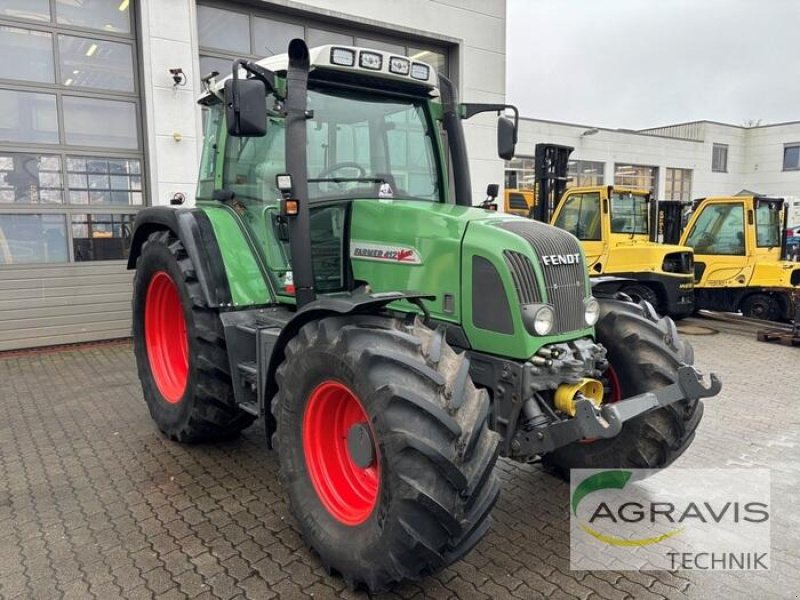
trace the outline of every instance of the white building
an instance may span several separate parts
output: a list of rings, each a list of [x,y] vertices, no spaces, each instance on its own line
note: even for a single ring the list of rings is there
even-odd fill
[[[574,147],[570,169],[573,184],[589,185],[606,184],[632,185],[653,190],[658,199],[687,200],[715,195],[731,195],[746,189],[761,194],[791,199],[794,204],[792,222],[800,224],[800,122],[744,127],[708,121],[692,122],[642,130],[608,129],[590,126],[524,118],[521,122],[517,158],[507,165],[505,187],[530,186],[533,180],[533,154],[536,143],[555,143]]]
[[[132,219],[141,206],[166,204],[178,193],[193,201],[202,138],[200,110],[196,104],[201,76],[213,70],[226,73],[235,57],[260,58],[285,51],[290,39],[301,36],[311,46],[333,43],[374,47],[410,56],[433,64],[457,84],[462,101],[502,103],[505,97],[505,0],[405,0],[401,2],[366,0],[251,0],[247,2],[201,0],[0,0],[0,297],[0,350],[129,336],[131,275],[125,268]],[[465,125],[477,200],[487,181],[501,180],[504,163],[496,157],[495,122],[491,115],[479,115]]]

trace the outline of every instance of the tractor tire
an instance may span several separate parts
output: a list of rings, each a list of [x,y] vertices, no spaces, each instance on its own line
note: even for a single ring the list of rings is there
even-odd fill
[[[148,237],[137,260],[132,304],[134,352],[145,401],[158,428],[171,439],[180,442],[198,442],[230,438],[252,423],[255,417],[240,410],[235,403],[222,325],[217,312],[204,305],[193,266],[181,242],[168,231],[157,231]]]
[[[635,303],[639,304],[642,300],[648,302],[661,314],[662,309],[658,293],[654,289],[647,285],[641,284],[633,284],[621,288],[621,292],[631,297]]]
[[[677,382],[677,368],[682,364],[692,364],[694,357],[691,345],[679,339],[674,323],[667,317],[659,318],[647,303],[635,304],[618,299],[600,299],[601,313],[596,328],[597,339],[608,351],[609,368],[606,374],[607,391],[603,401],[615,402],[647,391],[658,389]],[[644,414],[625,423],[620,434],[613,438],[580,441],[561,448],[542,457],[545,469],[568,480],[570,469],[639,468],[656,469],[665,468],[676,460],[691,444],[703,413],[702,401],[683,400]]]
[[[308,544],[317,552],[327,572],[340,574],[352,589],[362,586],[375,593],[403,580],[417,580],[462,558],[486,533],[500,486],[492,470],[499,454],[499,436],[488,428],[489,398],[485,390],[476,390],[469,376],[469,362],[464,354],[457,354],[446,344],[444,330],[433,331],[419,323],[375,315],[330,316],[304,325],[286,347],[284,360],[277,371],[278,392],[271,403],[277,427],[272,444],[278,449],[282,479],[287,489],[292,511]]]
[[[756,293],[748,296],[742,300],[740,306],[743,316],[750,318],[771,321],[777,321],[780,319],[781,307],[779,301],[775,298],[766,294]]]

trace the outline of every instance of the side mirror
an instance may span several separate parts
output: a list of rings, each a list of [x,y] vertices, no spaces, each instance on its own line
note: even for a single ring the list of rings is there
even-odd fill
[[[235,76],[225,81],[224,90],[227,129],[229,135],[239,137],[263,137],[267,132],[266,87],[264,82],[258,79],[240,79]]]
[[[501,115],[498,119],[497,132],[497,138],[498,156],[505,160],[510,160],[514,157],[515,151],[515,147],[517,140],[517,133],[514,121]]]

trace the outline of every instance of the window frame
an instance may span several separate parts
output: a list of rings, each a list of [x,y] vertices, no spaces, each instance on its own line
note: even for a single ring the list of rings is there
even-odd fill
[[[693,180],[693,169],[674,167],[665,167],[665,199],[674,201],[691,202],[691,192]]]
[[[0,15],[0,25],[50,34],[54,83],[46,83],[17,79],[0,79],[0,89],[14,91],[55,95],[58,127],[58,143],[22,142],[0,141],[0,152],[59,156],[61,161],[62,203],[0,203],[0,214],[24,215],[31,214],[61,215],[66,220],[68,262],[44,263],[21,263],[17,265],[0,265],[0,268],[39,267],[72,264],[108,264],[125,262],[126,258],[84,262],[75,261],[72,231],[72,216],[79,215],[135,214],[140,210],[150,205],[146,131],[142,93],[141,49],[139,43],[139,26],[135,0],[129,3],[130,32],[119,32],[57,23],[56,0],[49,0],[50,15],[48,21]],[[133,91],[124,91],[62,85],[59,34],[75,37],[127,44],[131,48]],[[102,100],[123,101],[134,104],[135,130],[137,141],[136,148],[126,149],[104,146],[68,145],[66,141],[63,102],[65,96]],[[141,166],[140,171],[142,204],[114,205],[71,204],[67,160],[71,157],[138,160]]]
[[[352,44],[356,45],[356,38],[371,38],[375,41],[405,47],[407,56],[410,49],[418,50],[430,50],[444,55],[446,64],[446,76],[457,85],[459,79],[458,60],[458,47],[455,41],[420,36],[410,32],[404,32],[400,35],[391,30],[347,21],[309,11],[277,6],[262,7],[241,5],[231,5],[220,0],[197,0],[197,7],[208,7],[247,15],[249,19],[249,54],[238,54],[215,48],[200,45],[198,32],[198,54],[200,58],[206,57],[233,61],[237,58],[262,59],[266,57],[252,52],[255,47],[255,18],[270,19],[288,24],[304,27],[304,39],[308,39],[308,29],[321,29],[334,34],[342,34],[352,37]],[[273,49],[277,55],[283,53],[286,49]],[[197,78],[204,77],[208,73],[200,73]],[[198,30],[200,25],[198,15]]]
[[[660,167],[657,165],[651,165],[635,164],[628,162],[614,162],[613,186],[642,189],[649,190],[652,198],[658,198],[659,171]],[[651,187],[642,186],[635,182],[625,182],[626,174],[620,173],[620,169],[625,166],[635,169],[649,169],[651,173],[649,177],[652,183]],[[635,175],[630,178],[636,177],[640,177],[639,175]]]
[[[573,235],[583,242],[603,242],[603,203],[600,192],[583,192],[570,195],[562,203],[556,219],[553,224],[557,227],[561,228]],[[597,204],[597,216],[598,222],[597,233],[597,237],[583,237],[578,235],[579,231],[572,231],[563,226],[560,222],[571,202],[576,202],[580,204],[576,225],[580,224],[580,216],[583,210],[583,204],[586,197],[591,197]]]
[[[729,144],[713,143],[712,146],[712,152],[711,171],[715,173],[728,173]],[[724,162],[721,166],[716,163],[720,162],[716,160],[717,151],[724,151]]]
[[[784,144],[783,148],[783,152],[782,171],[787,172],[800,170],[800,142],[790,143]],[[791,149],[797,149],[798,156],[796,166],[786,167],[786,160],[787,150]]]
[[[697,250],[697,245],[693,243],[692,238],[696,232],[699,221],[703,216],[702,213],[693,225],[691,230],[687,236],[686,245],[693,248],[696,255],[721,256],[732,256],[743,257],[747,255],[747,238],[746,234],[743,236],[742,253],[725,252],[727,253],[702,251]],[[727,220],[732,210],[737,209],[741,212],[741,222],[743,235],[746,232],[745,227],[746,209],[743,201],[731,204],[719,203],[712,203],[702,210],[706,211],[728,209],[728,214],[724,215]]]

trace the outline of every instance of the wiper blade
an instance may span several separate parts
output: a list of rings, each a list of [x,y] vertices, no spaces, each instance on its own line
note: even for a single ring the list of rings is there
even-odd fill
[[[376,177],[333,177],[329,178],[309,178],[308,183],[329,182],[339,183],[354,182],[379,183],[387,183],[384,178]]]

